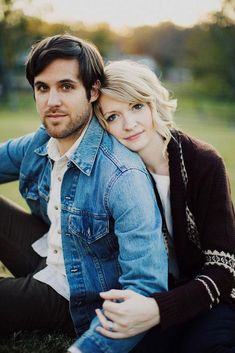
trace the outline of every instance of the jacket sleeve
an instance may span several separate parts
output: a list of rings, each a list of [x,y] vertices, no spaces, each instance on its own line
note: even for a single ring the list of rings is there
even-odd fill
[[[161,292],[167,290],[168,274],[168,260],[162,230],[162,224],[161,215],[156,200],[152,184],[147,173],[140,170],[128,170],[119,176],[112,185],[107,203],[111,214],[115,221],[115,227],[114,231],[117,236],[119,244],[119,263],[121,267],[122,274],[119,281],[124,289],[131,289],[147,296],[154,292]]]
[[[234,288],[235,261],[234,253],[235,245],[235,224],[234,211],[231,199],[229,183],[224,164],[220,157],[216,154],[213,165],[209,167],[199,183],[195,205],[194,207],[201,245],[203,264],[201,271],[189,282],[166,293],[155,293],[154,297],[160,307],[161,327],[166,328],[175,324],[185,322],[193,318],[204,311],[212,308],[221,301],[226,301],[231,300],[231,297],[235,298]]]
[[[123,339],[113,339],[103,336],[98,332],[96,331],[96,327],[100,326],[99,320],[96,316],[92,321],[90,326],[88,330],[76,341],[73,344],[68,350],[71,353],[79,351],[83,353],[108,353],[106,352],[115,353],[126,353],[136,346],[140,340],[144,337],[144,333],[129,338]]]
[[[20,171],[21,164],[28,146],[34,134],[29,134],[22,137],[10,140],[4,143],[0,143],[0,183],[4,183],[16,180],[18,180]]]

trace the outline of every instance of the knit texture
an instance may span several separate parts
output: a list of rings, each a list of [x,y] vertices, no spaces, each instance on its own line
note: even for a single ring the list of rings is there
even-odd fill
[[[209,145],[178,131],[173,131],[171,140],[168,146],[171,203],[173,224],[174,243],[181,279],[172,286],[167,293],[155,293],[153,296],[157,302],[160,310],[161,326],[164,329],[176,324],[182,323],[211,308],[221,301],[234,302],[231,295],[235,282],[235,259],[234,255],[235,245],[235,220],[234,211],[231,199],[229,182],[223,161],[213,147]],[[192,215],[196,226],[193,232],[189,231],[187,208]],[[187,183],[186,188],[182,168],[182,156],[187,176]]]

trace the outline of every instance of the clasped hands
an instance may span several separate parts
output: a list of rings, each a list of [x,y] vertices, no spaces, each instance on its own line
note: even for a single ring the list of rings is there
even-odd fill
[[[101,325],[96,328],[98,332],[107,337],[117,339],[131,337],[148,330],[154,326],[160,323],[160,317],[159,308],[156,302],[153,298],[146,297],[131,290],[119,290],[113,289],[109,291],[100,293],[101,297],[104,299],[103,308],[103,312],[99,309],[95,309]]]

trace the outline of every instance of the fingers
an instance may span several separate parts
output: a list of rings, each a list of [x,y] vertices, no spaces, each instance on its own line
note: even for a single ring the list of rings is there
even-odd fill
[[[103,309],[108,312],[115,314],[120,314],[120,310],[121,308],[119,307],[123,304],[121,303],[119,303],[113,302],[109,300],[105,300],[102,306],[103,306]]]
[[[99,310],[98,313],[96,312],[99,319],[103,327],[105,324],[109,325],[110,324],[106,321],[104,319],[108,320],[114,323],[116,324],[114,325],[122,325],[122,317],[121,319],[120,315],[111,313],[111,312],[105,310],[104,313],[99,309],[96,310]],[[103,324],[104,322],[104,325]]]
[[[122,325],[122,321],[121,317],[117,314],[114,314],[110,312],[105,310],[104,313],[105,317],[109,320],[116,323],[116,324],[121,325]]]
[[[104,329],[106,328],[100,327],[98,326],[96,329],[96,331],[105,336],[111,338],[116,339],[120,339],[128,337],[125,333],[112,331],[112,332],[108,330]]]
[[[121,290],[114,289],[104,292],[100,292],[100,295],[103,299],[108,300],[123,300],[127,299],[130,294],[128,290]]]
[[[103,327],[104,328],[109,331],[109,330],[111,331],[113,331],[109,329],[112,327],[113,329],[113,324],[111,327],[110,322],[112,322],[108,320],[101,311],[100,309],[96,309],[95,311],[100,322]]]
[[[102,326],[102,327],[99,326],[96,328],[97,332],[101,333],[103,335],[110,338],[118,339],[127,337],[126,333],[122,332],[117,332],[118,326],[117,324],[107,319],[103,314],[100,309],[96,309],[96,313],[99,320]]]

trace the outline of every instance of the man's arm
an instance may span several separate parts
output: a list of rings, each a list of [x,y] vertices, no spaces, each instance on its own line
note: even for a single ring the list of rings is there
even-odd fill
[[[119,280],[123,289],[130,289],[148,296],[154,292],[159,292],[167,290],[168,262],[167,255],[161,230],[161,219],[150,179],[146,173],[140,170],[133,169],[125,172],[116,178],[110,187],[106,196],[108,209],[115,221],[115,233],[118,238],[120,252],[119,257],[119,262],[122,269],[122,274]],[[72,353],[73,348],[78,348],[83,353],[94,353],[115,352],[124,353],[129,351],[143,338],[144,334],[140,334],[126,339],[114,340],[101,335],[96,329],[100,324],[96,316],[92,322],[89,329],[79,338],[70,349]]]
[[[108,206],[112,215],[115,220],[115,234],[117,235],[119,244],[119,261],[122,270],[122,274],[119,280],[123,289],[130,289],[147,296],[154,292],[159,292],[167,290],[168,274],[168,259],[162,232],[162,221],[160,211],[157,204],[153,188],[148,174],[140,170],[128,170],[120,176],[113,185],[110,193]]]
[[[29,134],[22,137],[10,140],[4,143],[0,143],[0,183],[3,183],[13,181],[19,179],[19,173],[22,160],[25,154],[27,148],[32,138],[33,134]]]

